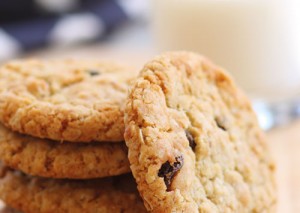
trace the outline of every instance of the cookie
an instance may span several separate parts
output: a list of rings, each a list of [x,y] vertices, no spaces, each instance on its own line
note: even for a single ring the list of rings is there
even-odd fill
[[[49,140],[35,138],[15,133],[0,125],[0,159],[7,165],[15,169],[20,170],[27,174],[38,176],[56,178],[85,179],[112,176],[131,172],[130,171],[127,155],[127,148],[125,143],[71,143],[65,142],[60,144]]]
[[[194,53],[184,52],[170,52],[157,57],[143,68],[130,93],[126,104],[125,115],[125,138],[129,151],[129,159],[133,174],[137,182],[139,191],[148,210],[154,212],[274,212],[276,199],[276,193],[274,177],[274,164],[269,153],[264,134],[259,127],[254,113],[247,98],[243,94],[235,85],[232,79],[222,70],[203,57]]]
[[[2,168],[0,183],[0,198],[8,205],[25,213],[54,213],[52,212],[61,213],[83,213],[98,213],[122,212],[135,213],[146,212],[144,205],[136,190],[136,185],[131,175],[125,175],[116,177],[90,180],[57,180],[34,177],[27,176],[18,172],[11,171],[7,168]]]
[[[3,65],[0,69],[0,121],[6,126],[14,131],[41,138],[46,138],[59,141],[80,142],[102,141],[111,142],[118,142],[123,140],[124,127],[123,116],[123,104],[126,97],[127,87],[134,73],[132,69],[106,62],[65,60],[50,61],[34,60],[21,60],[17,61],[13,61]]]

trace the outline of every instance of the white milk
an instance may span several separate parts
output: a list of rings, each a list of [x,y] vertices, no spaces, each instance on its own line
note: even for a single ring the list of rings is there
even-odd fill
[[[159,50],[194,50],[207,56],[214,62],[230,71],[239,85],[245,89],[249,94],[255,97],[262,97],[271,100],[276,100],[289,98],[300,93],[300,0],[154,0],[153,8],[154,28],[155,34],[158,44]]]

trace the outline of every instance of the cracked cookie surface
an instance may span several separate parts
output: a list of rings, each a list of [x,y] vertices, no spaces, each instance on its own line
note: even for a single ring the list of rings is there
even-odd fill
[[[142,201],[136,189],[136,185],[131,175],[124,175],[116,177],[105,178],[89,180],[57,180],[27,176],[19,172],[12,171],[2,165],[0,172],[0,198],[8,205],[25,213],[54,213],[52,212],[61,213],[109,213],[113,212],[122,213],[141,213],[146,211]]]
[[[225,72],[203,57],[194,53],[182,52],[165,53],[146,64],[133,86],[128,97],[125,109],[125,140],[129,150],[128,154],[132,172],[137,182],[139,191],[148,210],[154,212],[274,212],[276,204],[276,191],[274,175],[275,166],[270,156],[264,134],[259,127],[254,113],[248,100]]]
[[[59,143],[48,140],[35,138],[15,133],[0,125],[0,158],[4,163],[12,168],[23,171],[24,173],[37,176],[56,178],[83,179],[104,177],[113,176],[130,172],[129,164],[127,154],[127,148],[124,142],[118,143],[75,143],[77,144],[67,142]]]
[[[126,97],[128,84],[135,72],[130,68],[113,64],[108,62],[101,62],[86,60],[47,60],[27,60],[11,61],[1,66],[0,71],[0,121],[7,127],[18,132],[41,138],[46,138],[59,141],[80,142],[102,141],[117,142],[123,140],[124,127],[123,116],[123,104]]]

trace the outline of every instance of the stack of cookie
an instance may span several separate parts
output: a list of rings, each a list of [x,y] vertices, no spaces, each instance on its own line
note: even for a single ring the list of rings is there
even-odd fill
[[[0,196],[8,205],[25,212],[147,212],[199,212],[203,213],[232,212],[274,212],[276,204],[276,193],[274,177],[274,164],[269,154],[263,132],[259,127],[254,113],[248,100],[226,73],[203,57],[194,53],[184,52],[171,52],[159,56],[147,63],[138,75],[126,68],[106,63],[69,61],[52,62],[38,61],[19,61],[6,64],[0,69],[0,120],[2,124],[0,128],[0,158],[3,163],[0,175]]]
[[[76,61],[72,60],[56,61],[25,60],[10,62],[2,66],[0,72],[0,122],[0,158],[2,162],[0,176],[0,198],[8,205],[25,212],[144,212],[145,208],[137,192],[136,185],[133,178],[125,173],[130,173],[127,150],[123,137],[124,128],[122,104],[125,100],[128,84],[134,74],[129,68],[109,63],[90,61]]]

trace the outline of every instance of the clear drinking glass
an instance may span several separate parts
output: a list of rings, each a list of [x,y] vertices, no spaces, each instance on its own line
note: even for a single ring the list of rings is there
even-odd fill
[[[253,105],[258,114],[260,122],[263,128],[267,129],[277,125],[286,123],[298,116],[300,112],[299,102],[300,98],[300,0],[176,0],[153,0],[152,16],[154,36],[159,50],[191,50],[204,54],[217,64],[228,70],[237,82],[253,100]]]

